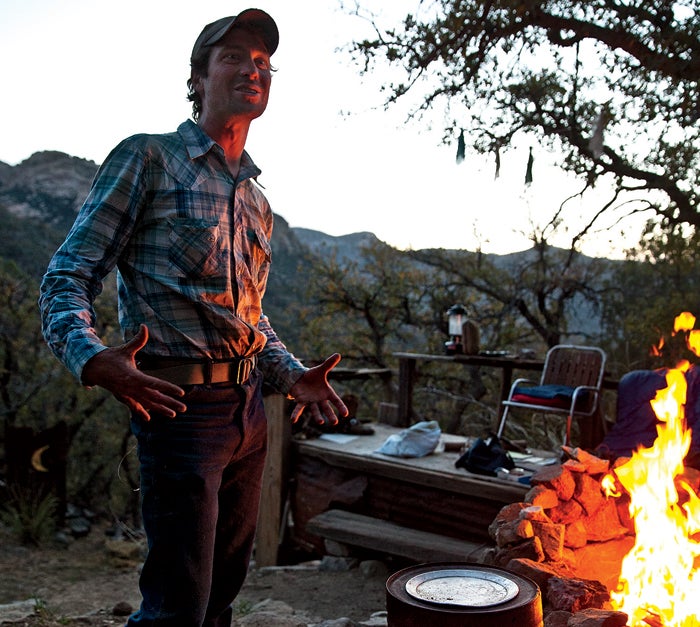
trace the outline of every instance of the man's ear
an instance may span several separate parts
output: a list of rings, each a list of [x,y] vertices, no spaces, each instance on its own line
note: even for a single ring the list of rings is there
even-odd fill
[[[193,72],[190,78],[192,86],[193,91],[200,95],[200,99],[203,95],[203,91],[201,75]]]

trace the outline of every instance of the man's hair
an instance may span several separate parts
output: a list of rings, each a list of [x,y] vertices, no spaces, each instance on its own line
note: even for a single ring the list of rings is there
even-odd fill
[[[206,77],[208,73],[208,65],[211,54],[212,46],[202,48],[200,55],[191,59],[191,75],[187,82],[188,91],[187,100],[192,102],[192,116],[195,122],[197,122],[202,110],[202,101],[200,96],[194,88],[192,77],[196,75]]]

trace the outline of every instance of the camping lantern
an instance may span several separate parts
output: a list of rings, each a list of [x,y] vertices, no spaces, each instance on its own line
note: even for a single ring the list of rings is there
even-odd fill
[[[463,353],[462,334],[463,325],[466,321],[467,311],[463,305],[452,305],[446,313],[448,318],[448,334],[450,337],[449,341],[445,342],[445,350],[448,355],[455,354],[459,354]]]

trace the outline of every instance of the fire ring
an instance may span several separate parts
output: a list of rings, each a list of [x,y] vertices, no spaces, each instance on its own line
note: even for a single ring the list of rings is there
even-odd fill
[[[386,582],[388,627],[424,627],[429,624],[444,627],[543,627],[543,619],[541,594],[537,585],[531,580],[498,568],[462,563],[430,563],[408,567],[393,574]]]

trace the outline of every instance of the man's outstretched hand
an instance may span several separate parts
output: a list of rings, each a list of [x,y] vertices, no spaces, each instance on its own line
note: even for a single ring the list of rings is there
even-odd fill
[[[340,354],[334,353],[321,364],[308,370],[296,383],[290,390],[291,395],[297,403],[291,417],[293,423],[297,422],[304,410],[308,410],[317,424],[329,424],[334,425],[338,424],[337,412],[343,417],[348,416],[348,409],[332,387],[328,382],[328,373],[340,362],[341,358]]]
[[[119,346],[108,348],[93,356],[84,366],[81,379],[86,386],[98,385],[110,391],[116,399],[123,403],[135,414],[148,422],[151,412],[170,417],[175,417],[177,413],[186,411],[186,406],[178,399],[184,395],[184,391],[176,385],[145,374],[137,369],[135,355],[146,345],[148,338],[148,328],[142,324],[138,333],[128,342]]]

